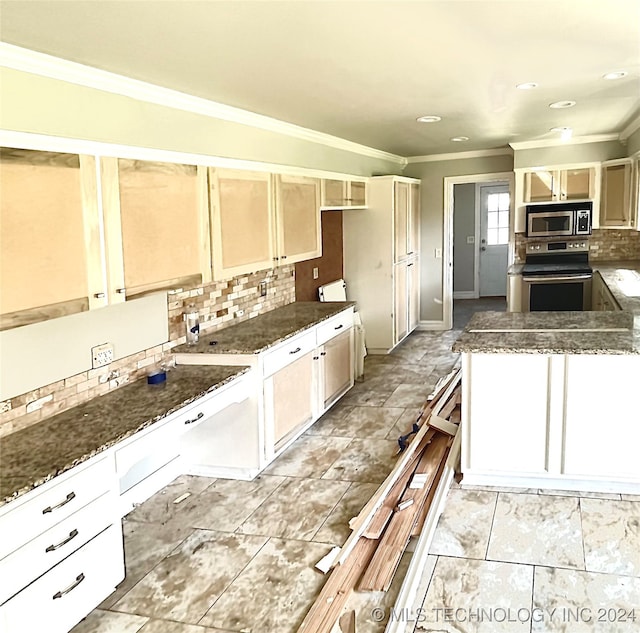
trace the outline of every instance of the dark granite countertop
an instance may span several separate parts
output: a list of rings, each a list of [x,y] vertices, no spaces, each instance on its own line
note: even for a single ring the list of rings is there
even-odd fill
[[[0,506],[14,499],[87,460],[205,395],[220,388],[250,369],[246,366],[178,366],[168,372],[167,380],[162,386],[149,386],[145,380],[137,381],[24,429],[0,438]]]
[[[332,317],[355,304],[355,302],[294,302],[233,326],[216,331],[209,335],[203,334],[196,345],[184,345],[174,348],[173,353],[258,354],[307,329]],[[214,340],[216,345],[211,344]]]
[[[640,287],[637,294],[633,283],[634,273],[640,273],[640,261],[619,261],[615,262],[592,262],[592,268],[600,273],[623,311],[547,312],[517,313],[489,312],[476,313],[454,345],[453,352],[493,353],[590,354],[640,354]]]

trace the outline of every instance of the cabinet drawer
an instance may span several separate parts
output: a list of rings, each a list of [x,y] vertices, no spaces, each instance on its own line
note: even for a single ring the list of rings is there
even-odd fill
[[[38,536],[0,561],[0,578],[8,579],[0,587],[0,604],[58,563],[113,523],[115,515],[114,498],[113,493],[106,493],[97,499]]]
[[[276,349],[265,354],[264,361],[264,376],[267,377],[311,351],[316,347],[316,339],[315,332],[312,328],[310,331],[302,335],[298,336],[283,344]]]
[[[50,633],[66,633],[104,599],[113,592],[118,583],[124,578],[124,561],[121,529],[119,524],[110,527],[0,607],[0,629],[14,633],[30,633],[34,631],[46,631]]]
[[[353,325],[353,314],[352,310],[347,310],[321,324],[317,327],[317,344],[322,345],[323,344],[332,338],[344,332]]]
[[[115,475],[112,458],[108,456],[77,472],[74,468],[73,474],[60,476],[61,482],[51,486],[39,494],[35,491],[27,496],[22,503],[2,516],[2,537],[0,541],[0,559],[58,523],[106,492],[115,485]]]

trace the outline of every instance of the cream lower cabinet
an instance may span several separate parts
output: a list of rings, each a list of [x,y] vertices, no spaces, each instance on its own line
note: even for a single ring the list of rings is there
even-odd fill
[[[206,354],[177,353],[176,360],[177,364],[247,365],[253,368],[248,389],[257,403],[254,420],[259,445],[257,450],[259,467],[240,473],[242,478],[251,479],[354,385],[353,307],[349,307],[330,318],[258,354],[238,353],[231,354],[217,353]],[[239,473],[230,471],[229,476],[238,477]],[[236,434],[236,444],[241,445],[246,441],[238,442]]]
[[[53,633],[66,633],[114,590],[124,577],[124,561],[122,531],[117,505],[117,486],[113,455],[108,453],[84,463],[0,508],[0,531],[3,536],[0,543],[0,630],[15,633],[30,633],[34,631],[47,631]]]
[[[417,326],[419,319],[420,274],[419,255],[420,217],[419,211],[420,180],[396,176],[383,176],[370,178],[368,209],[343,215],[344,275],[347,286],[348,299],[356,301],[366,334],[366,346],[369,353],[378,354],[388,353]]]
[[[640,355],[598,355],[486,354],[464,353],[463,358],[463,407],[462,466],[465,484],[532,487],[613,492],[632,492],[640,487],[640,462],[637,458],[637,447],[640,443],[640,427],[637,423],[635,397],[640,366]]]

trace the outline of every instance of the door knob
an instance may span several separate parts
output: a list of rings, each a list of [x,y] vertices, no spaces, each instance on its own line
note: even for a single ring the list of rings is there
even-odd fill
[[[481,251],[486,251],[486,247],[484,246],[482,246],[481,249]]]
[[[486,243],[486,239],[483,238],[481,241],[482,244],[485,244]]]

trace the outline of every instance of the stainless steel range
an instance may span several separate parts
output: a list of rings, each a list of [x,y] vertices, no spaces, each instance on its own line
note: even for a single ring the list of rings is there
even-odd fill
[[[587,240],[581,239],[560,240],[530,243],[526,245],[526,259],[519,275],[515,275],[510,281],[509,309],[516,312],[543,311],[579,311],[591,309],[592,269],[588,262],[589,244]]]

